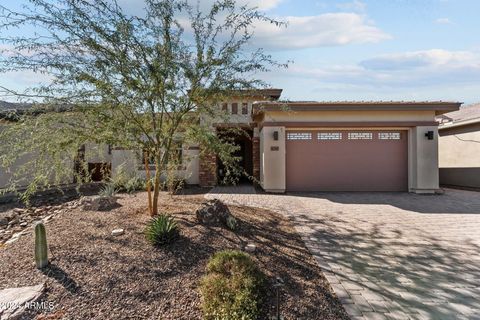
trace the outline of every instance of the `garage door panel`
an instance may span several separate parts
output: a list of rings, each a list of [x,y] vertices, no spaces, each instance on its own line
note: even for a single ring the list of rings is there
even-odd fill
[[[408,182],[407,137],[406,132],[394,131],[309,131],[312,138],[300,140],[287,138],[287,190],[292,191],[406,191]]]

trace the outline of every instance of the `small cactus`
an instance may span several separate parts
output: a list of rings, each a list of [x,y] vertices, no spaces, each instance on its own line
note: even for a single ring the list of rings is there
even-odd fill
[[[48,250],[47,245],[46,232],[45,227],[43,223],[38,223],[35,227],[35,256],[36,266],[38,269],[42,269],[48,265]]]

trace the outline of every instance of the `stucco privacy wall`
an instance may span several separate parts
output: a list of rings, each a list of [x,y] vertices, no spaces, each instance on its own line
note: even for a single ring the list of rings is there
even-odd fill
[[[480,167],[480,122],[472,125],[440,129],[439,146],[439,168],[450,168],[459,167],[463,168],[470,167]]]
[[[448,125],[443,128],[439,128],[439,150],[440,184],[453,185],[480,188],[480,122],[471,124],[448,128]]]
[[[9,172],[7,172],[2,168],[0,168],[0,189],[9,187],[9,182],[12,177],[12,173],[15,172],[19,173],[23,166],[27,163],[38,157],[38,154],[30,154],[24,156],[16,161],[9,169]],[[65,161],[64,164],[66,171],[62,171],[63,173],[60,181],[57,181],[58,177],[56,177],[52,174],[49,179],[50,183],[69,184],[73,183],[73,176],[74,178],[73,169],[73,161]],[[17,184],[17,188],[21,189],[25,189],[32,180],[35,174],[31,171],[29,171],[28,174],[24,174],[22,178],[20,178]]]
[[[140,157],[137,152],[130,150],[112,150],[112,176],[115,177],[121,174],[123,174],[130,178],[136,176],[144,178],[146,177],[146,172],[143,163],[140,163]],[[183,151],[183,170],[178,170],[174,172],[175,176],[181,179],[185,179],[188,184],[199,184],[199,152],[198,148],[185,148]],[[151,171],[151,177],[155,174],[154,170]],[[164,180],[166,176],[162,175],[162,179]]]
[[[285,112],[267,111],[264,116],[262,124],[280,122],[306,122],[310,124],[321,121],[322,125],[317,128],[325,129],[329,127],[327,122],[338,123],[351,122],[356,130],[377,130],[381,128],[357,127],[363,123],[380,122],[394,123],[399,122],[425,122],[434,123],[435,111],[317,111]],[[439,188],[438,175],[438,132],[436,126],[419,126],[415,127],[390,127],[407,131],[409,136],[408,152],[409,156],[409,192],[432,193]],[[261,156],[261,184],[265,190],[278,192],[285,191],[286,185],[285,176],[286,172],[285,159],[285,131],[291,129],[302,129],[302,126],[287,129],[283,126],[273,126],[273,123],[263,127],[260,134],[261,144],[260,148]],[[429,140],[424,134],[429,131],[434,131],[434,140]],[[279,131],[279,141],[273,141],[273,131]],[[273,151],[271,147],[279,146],[279,151]],[[346,125],[343,129],[351,129]]]
[[[105,144],[101,144],[101,145],[91,143],[87,143],[86,145],[85,143],[85,161],[88,163],[109,163],[112,161],[112,157],[111,150],[109,146]]]

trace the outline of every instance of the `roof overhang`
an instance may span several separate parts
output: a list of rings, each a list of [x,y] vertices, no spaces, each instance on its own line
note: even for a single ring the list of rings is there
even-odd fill
[[[445,129],[454,128],[470,125],[480,123],[480,117],[478,118],[470,119],[466,120],[449,122],[444,123],[440,123],[438,129],[441,130]]]
[[[441,101],[429,102],[385,102],[382,101],[378,102],[258,102],[254,103],[253,108],[254,114],[259,114],[266,111],[435,111],[436,115],[458,110],[462,104],[461,102],[445,102]]]

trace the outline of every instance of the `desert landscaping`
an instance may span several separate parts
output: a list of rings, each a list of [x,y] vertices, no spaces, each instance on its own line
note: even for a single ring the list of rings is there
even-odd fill
[[[287,219],[275,213],[260,209],[232,206],[228,208],[237,223],[234,231],[219,225],[200,224],[194,211],[205,203],[203,188],[184,189],[179,195],[160,194],[161,211],[172,215],[179,226],[179,237],[173,243],[160,247],[156,247],[147,242],[144,232],[145,226],[151,220],[146,207],[146,192],[118,195],[118,203],[109,211],[84,211],[81,199],[74,199],[63,204],[45,205],[36,208],[20,209],[11,204],[0,207],[2,219],[16,218],[24,228],[20,235],[0,246],[0,289],[39,285],[44,284],[44,291],[37,302],[48,302],[51,308],[29,309],[22,315],[26,319],[103,319],[107,318],[138,319],[202,319],[201,297],[199,287],[209,257],[216,252],[227,249],[247,251],[267,279],[260,306],[261,319],[266,319],[276,314],[276,283],[280,283],[280,308],[283,319],[347,319],[347,315],[332,292],[320,269]],[[39,218],[45,221],[49,250],[50,264],[42,270],[36,270],[34,256],[34,234],[32,226]],[[15,225],[8,228],[3,234],[19,228]],[[113,229],[123,231],[112,234]]]

